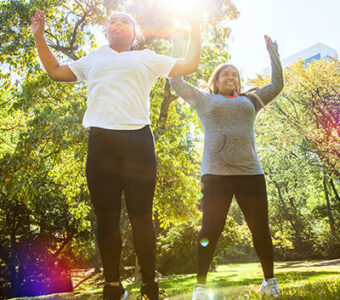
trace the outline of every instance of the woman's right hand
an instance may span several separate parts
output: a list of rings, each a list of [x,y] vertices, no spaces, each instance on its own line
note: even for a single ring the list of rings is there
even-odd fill
[[[34,17],[31,18],[31,27],[33,35],[36,36],[43,35],[44,33],[45,25],[46,23],[45,18],[44,11],[40,10],[38,11],[36,11]]]

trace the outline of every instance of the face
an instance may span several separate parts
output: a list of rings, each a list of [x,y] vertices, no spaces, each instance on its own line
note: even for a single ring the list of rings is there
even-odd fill
[[[134,26],[131,19],[127,16],[123,14],[119,14],[112,16],[107,24],[106,29],[106,33],[105,35],[108,40],[110,44],[110,45],[125,44],[131,45],[133,40],[134,40],[135,35]]]
[[[238,89],[239,84],[238,73],[236,69],[230,66],[227,66],[220,71],[217,82],[218,94],[227,95],[233,95],[234,91]]]

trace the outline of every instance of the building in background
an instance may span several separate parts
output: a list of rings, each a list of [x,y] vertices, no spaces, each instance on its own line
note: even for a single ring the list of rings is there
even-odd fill
[[[331,59],[335,56],[337,55],[337,51],[334,49],[322,43],[318,43],[306,49],[281,60],[282,66],[284,68],[287,66],[292,64],[298,61],[299,58],[303,59],[305,63],[306,67],[308,65],[307,64],[314,60],[327,59]],[[267,66],[264,70],[264,74],[269,74],[271,68]]]

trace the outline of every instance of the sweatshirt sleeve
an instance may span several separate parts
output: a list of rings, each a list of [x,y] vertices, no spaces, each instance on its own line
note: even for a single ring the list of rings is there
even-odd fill
[[[180,76],[176,78],[170,78],[170,83],[172,88],[176,93],[177,95],[187,102],[198,111],[203,113],[207,108],[208,104],[208,97],[207,97],[209,93],[199,89],[196,87],[183,80]]]
[[[280,93],[283,88],[284,84],[283,77],[283,73],[279,55],[278,51],[278,47],[276,43],[272,42],[272,44],[270,48],[269,49],[270,58],[271,62],[271,83],[256,91],[255,94],[260,97],[264,104],[266,105],[272,100]],[[262,106],[258,106],[259,110]]]

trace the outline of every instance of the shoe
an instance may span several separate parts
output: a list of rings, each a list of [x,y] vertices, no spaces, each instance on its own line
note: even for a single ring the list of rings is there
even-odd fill
[[[143,284],[142,283],[141,290],[141,296],[140,294],[137,298],[137,300],[159,300],[159,291],[158,284],[155,282],[151,282],[153,283]]]
[[[103,292],[103,299],[106,300],[123,300],[127,298],[128,294],[121,284],[118,286],[114,286],[107,284],[105,284]]]
[[[208,299],[207,290],[207,288],[205,284],[195,284],[192,295],[192,300],[204,300]]]
[[[264,279],[261,286],[261,294],[266,295],[274,296],[275,297],[279,297],[281,293],[277,282],[277,279],[273,278],[272,278],[267,281]]]

